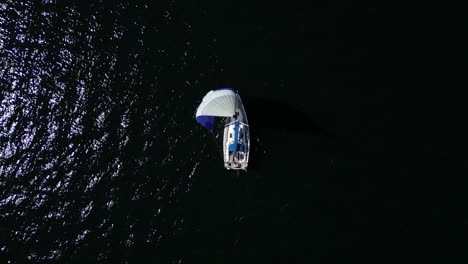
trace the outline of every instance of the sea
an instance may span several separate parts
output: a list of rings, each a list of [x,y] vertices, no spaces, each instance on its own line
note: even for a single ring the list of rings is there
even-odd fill
[[[457,173],[452,164],[462,162],[460,156],[453,158],[447,144],[433,139],[444,134],[450,122],[431,106],[424,96],[413,97],[395,87],[407,86],[402,77],[416,74],[412,67],[396,61],[409,52],[405,41],[414,38],[412,31],[400,39],[381,9],[356,7],[351,2],[289,3],[284,2],[104,0],[0,0],[0,263],[322,263],[339,258],[343,260],[370,258],[375,262],[418,252],[414,245],[437,248],[431,253],[451,257],[462,249],[463,236],[458,234],[466,216],[460,182],[443,183],[428,176]],[[195,122],[195,111],[206,93],[217,88],[233,88],[240,93],[249,121],[251,136],[251,150],[248,170],[240,172],[225,170],[219,148],[222,138],[218,130],[211,133]],[[455,216],[451,224],[445,224],[448,216]],[[408,64],[418,59],[410,57]]]

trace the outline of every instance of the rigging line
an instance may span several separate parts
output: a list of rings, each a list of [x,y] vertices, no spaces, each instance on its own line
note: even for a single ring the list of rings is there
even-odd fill
[[[218,153],[222,156],[221,157],[223,160],[224,162],[224,159],[222,153],[223,153],[220,147],[217,143],[216,138],[213,132],[214,131],[210,131],[213,137],[212,137],[214,142],[218,149]]]
[[[205,149],[206,149],[207,144],[205,144],[202,149],[201,152],[203,154]]]

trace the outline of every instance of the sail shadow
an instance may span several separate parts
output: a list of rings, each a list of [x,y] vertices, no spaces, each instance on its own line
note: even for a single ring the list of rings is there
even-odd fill
[[[328,131],[320,126],[317,121],[313,119],[310,115],[286,103],[260,97],[252,96],[243,96],[242,98],[244,106],[245,106],[251,130],[257,132],[258,137],[264,135],[264,133],[271,134],[271,132],[288,132],[297,133],[310,136],[333,136]]]
[[[298,137],[314,138],[323,143],[333,141],[335,138],[334,134],[329,132],[326,128],[320,126],[318,122],[309,114],[298,109],[286,103],[256,96],[243,96],[242,99],[247,115],[249,123],[251,136],[251,151],[249,161],[249,170],[261,171],[264,166],[270,164],[272,150],[279,148],[278,140],[291,143]],[[295,148],[297,148],[297,144],[286,144],[289,149],[288,153],[295,153]],[[284,143],[280,147],[285,148]]]

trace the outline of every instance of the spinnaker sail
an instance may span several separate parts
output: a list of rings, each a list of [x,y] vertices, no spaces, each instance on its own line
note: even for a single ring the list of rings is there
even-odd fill
[[[237,97],[236,93],[232,89],[228,88],[224,88],[222,89],[212,90],[206,94],[198,108],[196,114],[196,121],[206,128],[211,131],[214,125],[214,117],[227,117],[235,115],[235,108]]]

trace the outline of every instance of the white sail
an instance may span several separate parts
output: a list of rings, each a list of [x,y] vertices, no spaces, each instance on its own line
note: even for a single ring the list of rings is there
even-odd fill
[[[213,90],[206,94],[197,110],[196,115],[197,117],[202,116],[209,116],[226,117],[233,116],[235,113],[236,102],[237,98],[236,94],[233,90],[229,89],[223,89],[219,90]]]

